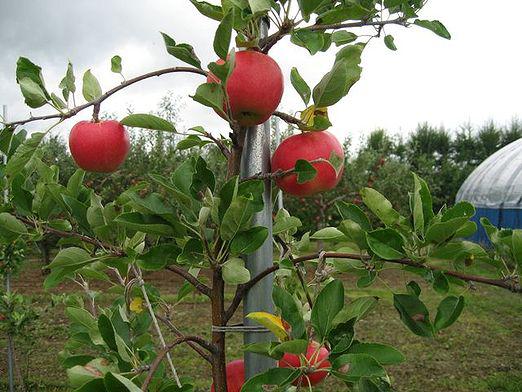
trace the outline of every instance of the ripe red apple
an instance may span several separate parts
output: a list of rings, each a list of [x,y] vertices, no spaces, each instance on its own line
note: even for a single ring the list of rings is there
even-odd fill
[[[227,388],[227,392],[240,392],[245,380],[244,361],[241,359],[229,362],[226,366]],[[211,392],[215,392],[213,383],[211,387]]]
[[[77,165],[81,168],[87,171],[105,173],[114,172],[124,161],[128,153],[130,146],[129,136],[126,130],[118,121],[110,120],[97,122],[82,121],[76,124],[72,129],[69,136],[69,145],[71,153]]]
[[[317,369],[331,368],[331,364],[328,360],[329,352],[325,347],[320,347],[319,343],[313,341],[310,342],[305,355],[306,360],[297,354],[285,353],[282,359],[279,360],[278,366],[284,368],[294,368],[305,367]],[[314,370],[309,373],[301,376],[293,382],[293,385],[300,385],[305,388],[318,384],[326,378],[328,374],[328,370]]]
[[[329,160],[333,152],[338,157],[341,164],[344,162],[344,154],[343,149],[336,137],[327,131],[321,131],[319,132],[307,132],[292,136],[286,139],[278,146],[273,155],[271,163],[272,167],[272,172],[279,170],[286,171],[294,168],[296,163],[299,159],[311,161],[321,158]],[[315,178],[302,184],[297,183],[297,175],[293,173],[282,177],[276,178],[276,184],[286,193],[297,196],[309,196],[321,192],[333,189],[339,183],[342,173],[342,166],[337,172],[330,162],[316,162],[312,164],[317,171]]]
[[[232,117],[242,126],[252,126],[264,123],[272,114],[280,103],[284,88],[283,75],[277,63],[270,57],[259,52],[247,50],[235,52],[235,67],[226,84],[226,89],[229,100]],[[206,82],[216,83],[220,80],[210,72]],[[224,61],[221,59],[216,62],[223,65]],[[226,102],[223,108],[226,112]]]

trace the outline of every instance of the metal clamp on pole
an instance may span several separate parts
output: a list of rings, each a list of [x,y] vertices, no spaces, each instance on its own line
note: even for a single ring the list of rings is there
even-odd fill
[[[268,173],[270,169],[270,119],[262,125],[247,128],[241,163],[241,178],[253,176],[258,173]],[[273,265],[272,219],[271,181],[267,178],[263,195],[264,209],[254,216],[252,225],[268,227],[269,234],[264,244],[255,252],[246,257],[246,265],[252,277]],[[244,315],[258,311],[274,313],[274,306],[272,300],[273,276],[269,275],[263,279],[248,291],[244,301]],[[250,378],[275,366],[275,360],[247,351],[244,356],[245,360],[245,379]],[[244,343],[249,344],[259,342],[265,342],[273,340],[273,335],[269,332],[255,332],[249,331],[244,333]],[[268,36],[268,21],[262,20],[260,28],[262,38]],[[244,322],[245,327],[256,326],[255,322],[245,317]]]

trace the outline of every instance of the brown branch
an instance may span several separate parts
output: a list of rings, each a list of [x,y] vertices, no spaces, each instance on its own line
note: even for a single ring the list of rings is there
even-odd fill
[[[200,342],[189,341],[185,342],[205,360],[210,363],[212,363],[211,356],[206,352],[204,350],[211,352],[214,350],[213,346],[208,342],[202,339]],[[172,323],[172,321],[166,317],[159,315],[155,316],[166,325],[169,329],[172,332],[179,338],[187,337]]]
[[[60,237],[73,238],[77,238],[86,243],[94,245],[102,249],[109,250],[112,255],[119,257],[125,256],[125,252],[122,249],[110,244],[100,241],[96,239],[79,233],[62,231],[44,225],[43,228],[46,233],[54,234]],[[172,265],[166,268],[180,276],[181,276],[196,288],[201,293],[209,297],[211,296],[211,289],[196,278],[183,268]],[[18,219],[30,227],[37,228],[39,224],[22,216],[17,216]]]
[[[406,26],[406,19],[403,17],[385,21],[369,21],[353,22],[330,24],[317,24],[310,26],[304,27],[301,29],[306,29],[314,31],[328,30],[333,29],[352,28],[370,26],[377,26],[381,27],[390,24],[394,24]],[[277,31],[260,42],[261,51],[266,54],[268,53],[271,48],[285,36],[291,32],[297,25],[290,23],[283,26]]]
[[[64,113],[59,113],[35,117],[31,117],[27,119],[3,124],[7,127],[13,127],[31,122],[59,118],[63,120],[72,117],[81,111],[92,106],[96,106],[117,92],[135,83],[153,77],[176,72],[183,72],[199,74],[207,77],[207,72],[198,68],[188,67],[171,67],[147,73],[128,80],[109,90],[98,98],[92,101],[79,106],[77,106]]]
[[[395,260],[386,260],[386,262],[404,265],[416,268],[427,269],[433,271],[440,271],[447,275],[469,282],[476,282],[503,288],[518,293],[522,293],[522,289],[519,284],[514,284],[506,279],[496,279],[473,275],[470,275],[455,271],[451,271],[441,268],[424,264],[420,264],[409,259],[397,259]],[[230,319],[237,309],[247,291],[265,277],[279,269],[279,265],[276,264],[257,275],[248,282],[237,287],[236,293],[226,313],[227,317]],[[348,253],[330,252],[324,252],[323,259],[330,258],[350,259],[363,260],[370,260],[372,256]],[[320,252],[299,257],[292,260],[294,265],[319,258]]]
[[[184,269],[180,267],[174,265],[170,265],[165,268],[182,277],[186,280],[192,285],[202,294],[210,298],[211,297],[212,289],[204,284],[199,280]]]
[[[279,169],[274,172],[264,173],[258,173],[252,176],[242,178],[241,181],[242,182],[255,179],[270,180],[286,176],[292,174],[296,173],[295,167],[290,169],[284,170]],[[307,161],[312,164],[316,163],[327,162],[331,164],[327,159],[322,158],[318,158],[313,160]]]
[[[353,22],[330,24],[316,24],[302,29],[308,29],[314,31],[318,31],[334,29],[350,28],[370,26],[382,26],[390,24],[395,24],[399,25],[406,26],[406,22],[405,18],[400,17],[398,18],[389,20],[381,21],[369,21]]]
[[[68,232],[60,230],[44,225],[43,224],[42,229],[47,233],[56,235],[60,237],[69,238],[78,238],[83,242],[91,244],[99,248],[111,251],[112,255],[120,257],[125,255],[125,253],[122,249],[111,244],[105,243],[94,238],[89,236],[74,232]],[[21,216],[17,216],[17,220],[18,219],[27,225],[33,228],[38,228],[38,223],[26,218]]]
[[[195,342],[199,344],[205,341],[198,336],[183,336],[185,337],[180,337],[176,339],[170,344],[161,351],[160,351],[150,367],[150,369],[144,382],[142,386],[142,391],[147,391],[148,387],[151,383],[152,379],[160,364],[169,351],[173,349],[176,346],[182,343],[190,341]]]
[[[272,115],[280,118],[284,121],[290,124],[300,125],[300,124],[304,125],[299,119],[290,115],[279,111],[275,111]]]

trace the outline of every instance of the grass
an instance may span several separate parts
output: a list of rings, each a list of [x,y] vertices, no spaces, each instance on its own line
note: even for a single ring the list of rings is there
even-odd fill
[[[509,392],[522,391],[522,302],[518,296],[501,289],[479,285],[475,291],[465,291],[466,307],[458,322],[432,339],[421,338],[414,335],[403,326],[391,302],[390,292],[383,284],[377,283],[368,290],[357,290],[352,281],[348,279],[345,284],[347,301],[361,295],[376,295],[382,297],[377,308],[357,326],[357,339],[390,344],[400,349],[408,359],[405,363],[387,368],[397,391],[426,392],[454,391],[463,392]],[[67,391],[65,370],[59,364],[58,355],[67,337],[67,321],[62,306],[48,307],[49,295],[41,290],[42,278],[37,268],[26,268],[25,272],[16,279],[14,286],[17,291],[31,295],[38,308],[48,308],[41,315],[35,335],[36,345],[29,357],[28,370],[31,391]],[[209,337],[209,304],[202,296],[189,297],[188,302],[178,305],[174,322],[188,334],[196,333]],[[180,347],[173,352],[174,362],[181,374],[194,380],[198,391],[209,391],[209,368],[207,364],[192,354],[188,348]],[[174,300],[179,281],[168,275],[154,273],[146,278],[164,293],[169,302]],[[407,278],[396,272],[387,272],[384,277],[388,285],[395,291],[402,291]],[[232,333],[227,340],[228,359],[240,357],[241,336]],[[5,383],[5,338],[0,336],[0,390],[7,390]],[[433,313],[442,297],[427,289],[423,291],[430,293],[423,298]],[[329,379],[322,387],[322,391],[343,391],[343,385]],[[109,294],[102,294],[101,303],[109,303],[113,297]],[[55,292],[76,290],[73,286],[64,286]],[[19,350],[25,351],[29,346],[22,342],[17,342]]]

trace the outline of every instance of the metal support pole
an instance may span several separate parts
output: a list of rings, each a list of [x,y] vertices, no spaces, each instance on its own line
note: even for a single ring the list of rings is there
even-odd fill
[[[270,119],[261,126],[247,128],[241,163],[241,177],[247,177],[260,173],[266,173],[270,171]],[[269,234],[264,244],[255,252],[246,257],[246,266],[253,277],[273,265],[272,218],[271,181],[266,179],[263,197],[265,209],[254,216],[253,225],[260,225],[268,228]],[[248,291],[244,301],[244,315],[257,311],[273,313],[274,307],[272,300],[273,276],[268,275]],[[246,352],[244,356],[245,360],[245,379],[250,378],[275,366],[275,361],[269,358],[252,353]],[[257,342],[270,341],[274,338],[271,333],[247,332],[244,336],[244,343],[248,344]],[[268,22],[261,22],[261,37],[266,37],[268,32]],[[245,326],[257,325],[252,321],[244,317]]]
[[[275,138],[275,143],[277,149],[277,145],[278,147],[281,141],[279,117],[274,117],[274,122],[275,130],[274,134]],[[277,210],[284,208],[283,199],[283,194],[281,190],[278,190],[277,195]]]
[[[8,378],[9,392],[15,392],[14,385],[14,344],[13,337],[10,333],[7,336],[7,356]],[[10,274],[8,271],[5,276],[5,283],[6,293],[9,294],[11,290],[10,279]],[[4,204],[8,204],[8,190],[7,185],[3,190],[3,198]],[[7,123],[7,105],[3,105],[3,121]],[[7,162],[7,156],[3,153],[3,160],[4,168]]]

